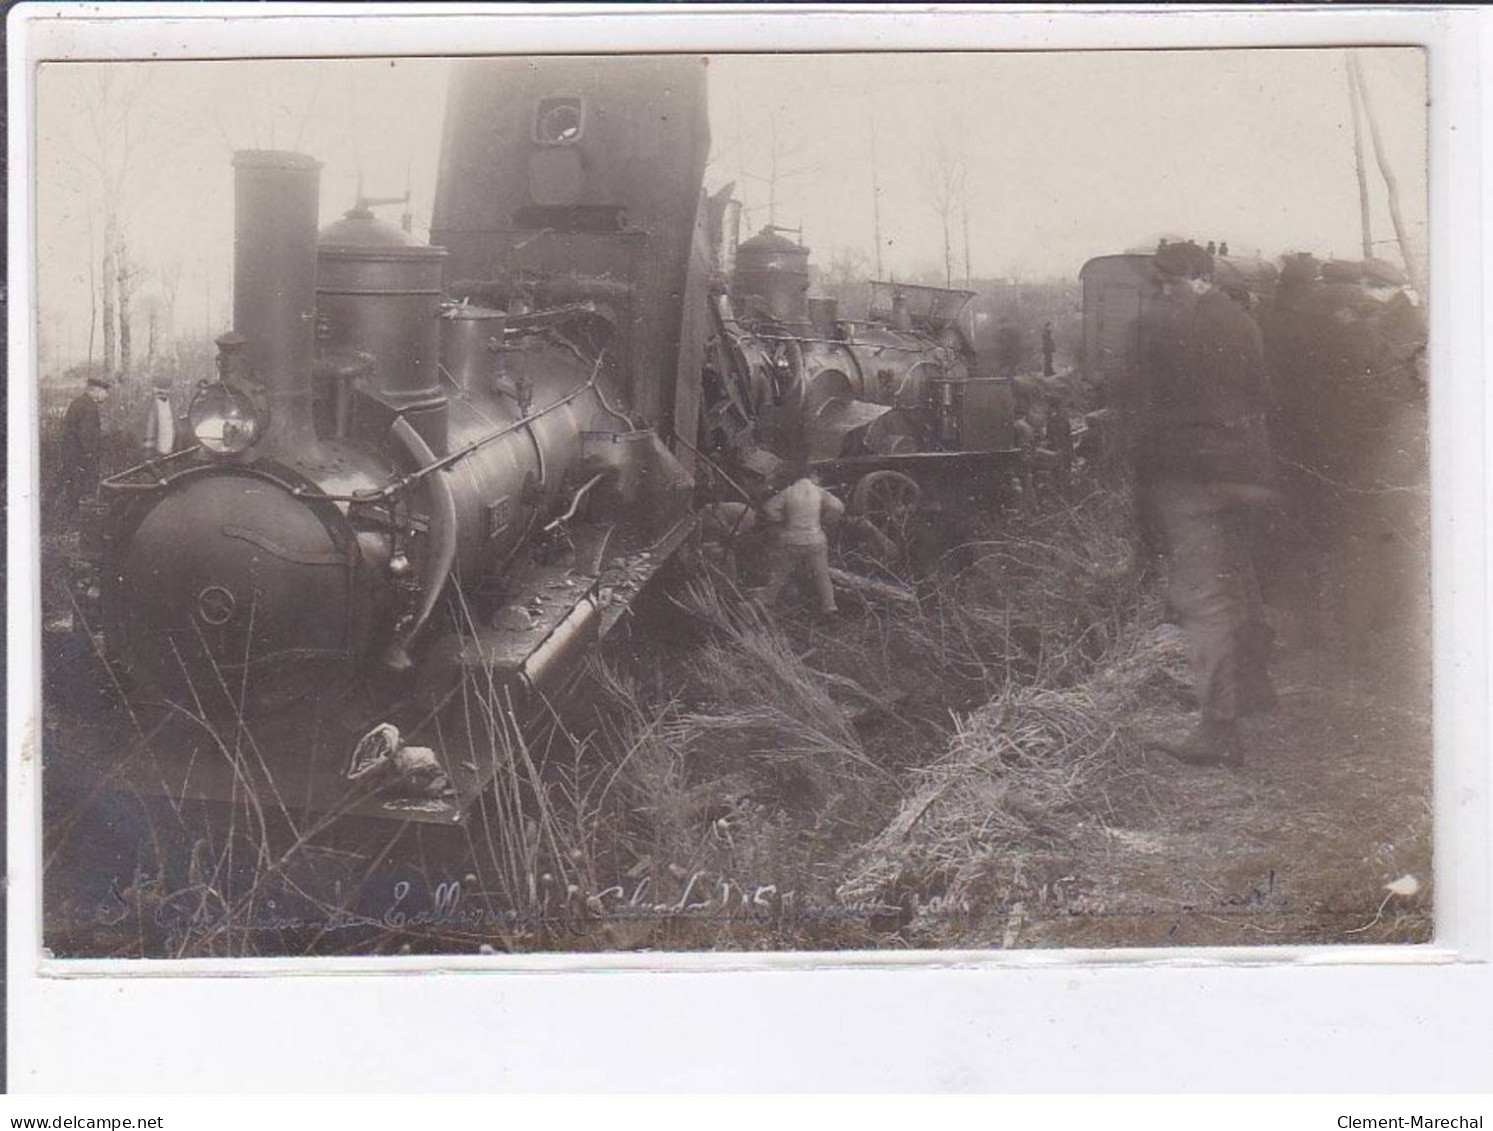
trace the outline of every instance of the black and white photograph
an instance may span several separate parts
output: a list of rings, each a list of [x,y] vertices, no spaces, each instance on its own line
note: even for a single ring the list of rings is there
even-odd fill
[[[42,62],[34,74],[34,386],[36,463],[42,945],[57,960],[716,952],[840,952],[1426,944],[1434,939],[1431,555],[1427,53],[1417,45],[1230,49],[505,55]]]

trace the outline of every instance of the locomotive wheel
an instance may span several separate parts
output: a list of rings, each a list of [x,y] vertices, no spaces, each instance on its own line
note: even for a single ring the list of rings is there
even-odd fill
[[[885,470],[868,473],[856,483],[852,491],[848,508],[851,514],[866,520],[900,547],[904,546],[910,523],[922,500],[922,491],[916,481],[901,472]]]

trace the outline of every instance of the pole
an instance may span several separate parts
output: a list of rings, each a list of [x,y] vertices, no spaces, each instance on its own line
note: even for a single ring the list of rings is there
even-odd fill
[[[870,143],[871,147],[871,168],[873,195],[873,231],[875,243],[875,277],[879,280],[883,278],[882,249],[882,237],[880,211],[880,190],[877,151],[877,127],[875,93],[873,88],[870,101],[871,113]]]
[[[967,181],[967,170],[963,170],[960,177],[961,215],[961,221],[963,241],[964,265],[964,279],[966,290],[970,287],[972,282],[971,273],[970,238]]]
[[[1373,248],[1367,179],[1362,142],[1360,101],[1357,89],[1352,52],[1345,52],[1345,72],[1348,84],[1352,126],[1355,166],[1360,206],[1362,245],[1362,257],[1365,261],[1373,256]]]
[[[1417,259],[1412,253],[1404,227],[1399,202],[1396,180],[1384,149],[1378,125],[1369,97],[1360,61],[1353,55],[1352,64],[1364,113],[1367,119],[1377,164],[1385,184],[1391,218],[1407,273],[1423,303],[1426,299],[1425,278]]]
[[[738,170],[736,183],[743,186],[743,198],[740,218],[747,223],[748,232],[751,230],[750,219],[745,202],[745,186],[747,182],[745,151],[745,135],[742,124],[742,107],[739,88],[734,103],[735,137],[735,146]]]
[[[771,144],[770,161],[769,195],[768,208],[769,216],[768,221],[769,225],[775,225],[776,217],[776,204],[778,165],[778,121],[776,109],[770,117],[770,140]]]

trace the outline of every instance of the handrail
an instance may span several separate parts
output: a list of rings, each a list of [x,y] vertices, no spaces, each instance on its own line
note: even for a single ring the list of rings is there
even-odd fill
[[[164,484],[160,480],[151,484],[133,484],[120,481],[139,472],[155,468],[159,465],[174,461],[201,450],[201,445],[194,445],[181,451],[150,459],[114,474],[100,482],[100,489],[112,491],[140,491],[157,489]]]

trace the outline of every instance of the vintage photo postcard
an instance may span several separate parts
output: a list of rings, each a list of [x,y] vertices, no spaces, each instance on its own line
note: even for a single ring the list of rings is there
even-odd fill
[[[58,960],[664,951],[803,952],[1426,943],[1433,927],[1428,302],[1427,54],[1415,46],[1142,51],[629,54],[41,63],[35,74],[33,357],[37,451],[42,942]]]

